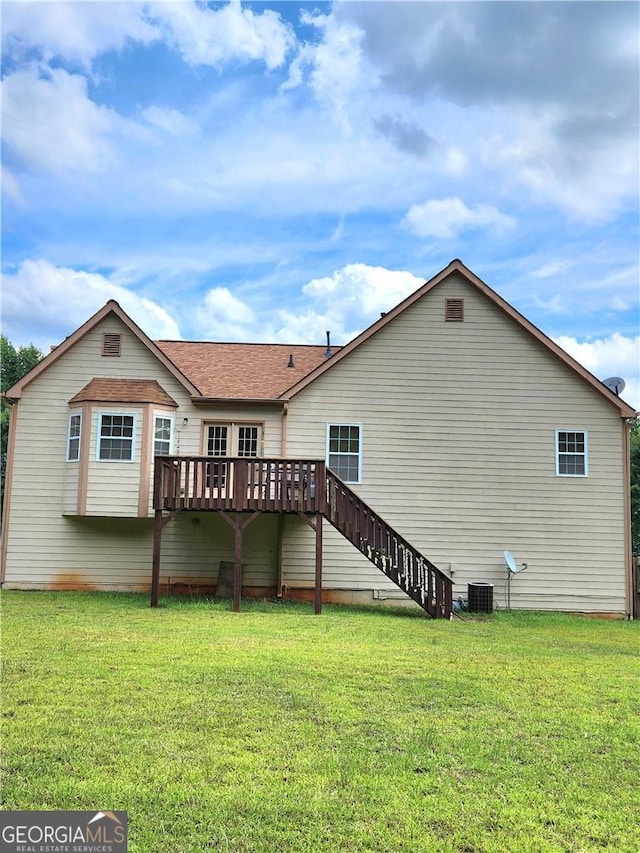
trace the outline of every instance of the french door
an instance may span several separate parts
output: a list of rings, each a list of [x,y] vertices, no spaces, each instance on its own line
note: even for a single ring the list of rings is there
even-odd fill
[[[207,456],[220,458],[237,456],[243,458],[253,458],[261,455],[262,426],[257,424],[225,423],[205,424],[205,450]],[[228,463],[222,462],[207,464],[207,488],[222,490],[226,489],[228,473]]]

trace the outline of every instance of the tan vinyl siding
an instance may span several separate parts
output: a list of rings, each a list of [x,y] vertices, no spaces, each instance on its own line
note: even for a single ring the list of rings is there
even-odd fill
[[[530,567],[513,581],[512,606],[624,612],[624,568],[623,463],[619,414],[548,351],[460,277],[453,275],[299,394],[289,404],[287,443],[290,455],[325,456],[326,422],[363,424],[362,484],[353,487],[373,508],[443,570],[454,567],[455,594],[466,596],[468,581],[494,582],[497,602],[503,604],[506,574],[501,553],[507,548]],[[555,476],[555,429],[588,431],[590,476],[581,478]],[[361,584],[362,565],[345,557],[346,541],[339,554],[327,537],[325,574],[328,578],[345,564],[348,584]],[[444,321],[444,299],[464,298],[464,323]],[[288,549],[285,576],[313,557],[308,544],[305,555],[294,558]]]
[[[92,410],[91,425],[91,436],[89,452],[86,515],[131,517],[138,515],[138,496],[140,481],[141,451],[143,428],[143,406],[99,404]],[[133,459],[129,461],[102,461],[97,459],[98,434],[100,414],[109,414],[134,416],[134,446]]]
[[[399,589],[366,558],[346,540],[325,519],[323,531],[323,587],[328,589],[359,590],[385,589],[389,591]],[[283,550],[283,562],[286,567],[284,582],[287,588],[310,587],[314,586],[315,560],[315,533],[301,518],[294,516],[286,516],[285,523]]]
[[[234,562],[234,530],[216,513],[184,513],[166,526],[163,532],[160,578],[161,584],[187,582],[208,585],[217,583],[220,561]],[[243,586],[276,588],[277,548],[277,516],[263,514],[257,518],[245,529],[243,539]]]
[[[155,379],[180,406],[170,414],[174,417],[173,453],[196,455],[202,454],[202,420],[257,421],[264,424],[264,453],[279,456],[281,447],[281,409],[272,406],[196,408],[181,385],[119,320],[111,316],[100,323],[63,356],[28,385],[16,409],[16,433],[12,499],[6,524],[6,587],[39,587],[82,584],[97,588],[149,588],[152,546],[152,519],[138,519],[140,479],[144,404],[85,403],[83,407],[83,428],[90,412],[91,426],[88,459],[86,512],[92,517],[76,518],[81,463],[66,463],[69,402],[92,378]],[[213,540],[225,543],[219,546],[208,543],[204,552],[186,519],[168,524],[163,534],[163,575],[185,576],[210,564],[217,568],[221,559],[230,559],[228,526],[219,518]],[[96,462],[97,417],[100,411],[134,412],[137,416],[136,435],[136,457],[134,462]],[[250,583],[275,582],[275,535],[256,522],[245,531],[245,561],[255,563],[247,577]],[[123,334],[120,358],[101,357],[104,332]],[[151,463],[148,488],[150,514],[153,467]],[[148,409],[148,418],[161,408],[152,404]]]
[[[282,427],[282,411],[279,407],[256,405],[237,407],[230,405],[191,407],[191,411],[181,410],[175,414],[172,455],[195,456],[206,455],[206,425],[213,423],[256,423],[262,427],[262,442],[260,455],[264,457],[279,457],[281,453]],[[148,513],[152,514],[152,502],[153,498],[151,486],[153,482],[154,468],[152,461],[150,473],[150,484],[148,504]],[[184,424],[184,416],[188,417],[188,423]]]
[[[147,519],[125,518],[95,518],[61,517],[53,523],[49,521],[46,528],[52,532],[50,542],[36,536],[24,554],[24,561],[11,560],[8,565],[6,588],[39,589],[115,589],[135,591],[149,589],[150,575],[150,545],[152,534],[152,521]]]
[[[74,462],[66,462],[63,471],[63,492],[62,513],[69,514],[75,515],[77,513],[80,465],[79,461]]]

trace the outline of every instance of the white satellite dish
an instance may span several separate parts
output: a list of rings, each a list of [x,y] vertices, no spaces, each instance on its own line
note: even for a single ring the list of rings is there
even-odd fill
[[[510,551],[506,550],[504,552],[504,559],[508,569],[507,576],[507,607],[510,611],[511,601],[511,582],[512,576],[526,569],[527,567],[527,563],[523,563],[519,568],[515,559]]]
[[[603,380],[603,384],[610,390],[618,396],[620,395],[626,386],[624,379],[620,377],[615,376]]]
[[[519,571],[515,560],[513,556],[510,551],[506,550],[504,552],[504,558],[507,566],[510,573],[516,573]]]

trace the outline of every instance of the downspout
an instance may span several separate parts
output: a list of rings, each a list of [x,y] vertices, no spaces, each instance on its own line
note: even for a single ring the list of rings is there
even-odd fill
[[[18,400],[12,402],[6,401],[10,406],[10,412],[8,432],[7,455],[4,482],[4,494],[2,512],[2,517],[0,523],[0,586],[5,582],[8,536],[13,472],[15,449],[15,438]]]
[[[623,509],[624,523],[624,547],[625,569],[625,592],[626,610],[628,618],[632,619],[640,615],[633,612],[634,604],[631,526],[631,471],[630,448],[630,432],[635,420],[626,419],[622,421],[623,478],[623,485],[624,505]]]
[[[277,564],[276,587],[276,598],[282,599],[284,587],[284,571],[283,567],[284,541],[285,516],[283,512],[279,513],[277,537]],[[284,401],[281,426],[281,457],[286,459],[287,447],[287,425],[288,403]]]
[[[285,402],[283,407],[281,429],[281,458],[286,458],[287,454],[287,426],[288,406],[288,402]]]

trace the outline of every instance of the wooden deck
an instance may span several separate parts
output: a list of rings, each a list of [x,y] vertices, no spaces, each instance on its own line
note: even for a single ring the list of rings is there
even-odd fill
[[[315,591],[316,613],[321,611],[322,565],[322,519],[326,519],[382,572],[434,618],[450,618],[452,611],[452,580],[397,532],[346,484],[326,467],[324,460],[233,458],[158,456],[155,460],[153,503],[155,518],[152,590],[152,606],[158,605],[161,535],[163,526],[176,511],[217,511],[235,530],[235,558],[234,609],[239,610],[240,600],[243,531],[259,513],[298,513],[316,532],[315,567]]]
[[[153,504],[154,510],[163,510],[259,512],[284,512],[323,513],[325,509],[326,483],[326,468],[324,460],[300,460],[196,457],[156,457]]]

